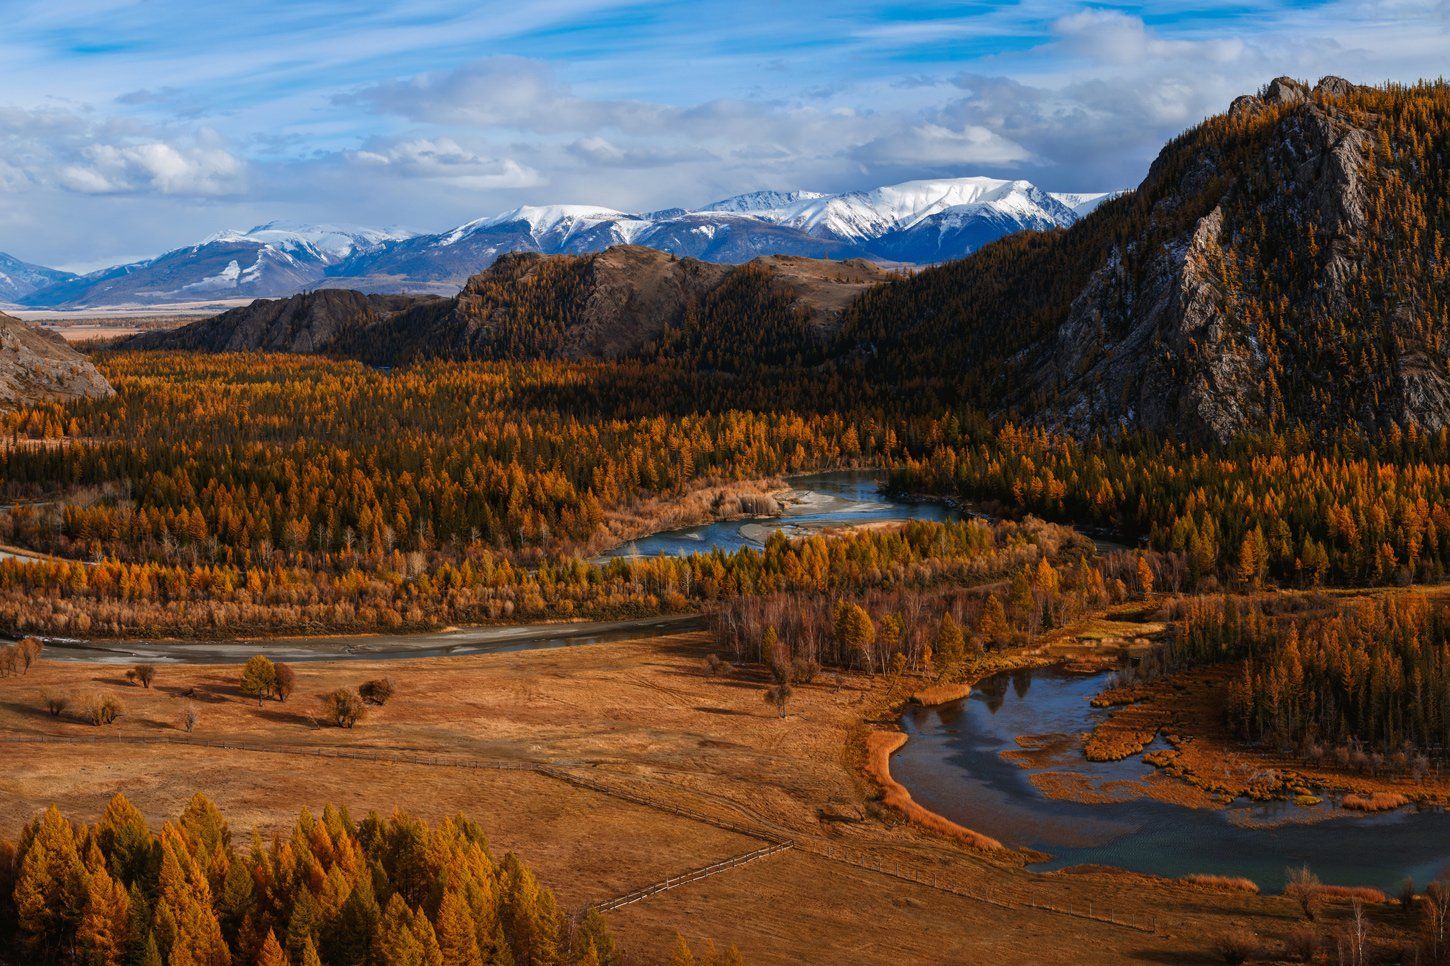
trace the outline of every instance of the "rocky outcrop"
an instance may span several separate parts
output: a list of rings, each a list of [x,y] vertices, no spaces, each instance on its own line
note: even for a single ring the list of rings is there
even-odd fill
[[[103,398],[114,394],[114,390],[87,358],[70,347],[59,335],[29,325],[0,312],[0,406],[10,408],[41,402],[85,398]]]
[[[1148,270],[1128,276],[1116,249],[1078,298],[1052,340],[1029,353],[1034,363],[1025,392],[1070,400],[1068,406],[1038,414],[1037,420],[1081,436],[1113,425],[1224,440],[1271,419],[1271,407],[1263,392],[1268,361],[1254,334],[1219,282],[1226,248],[1235,242],[1225,235],[1224,206],[1217,204],[1177,239],[1168,241],[1150,260]],[[1296,108],[1280,124],[1282,135],[1262,163],[1296,188],[1296,220],[1315,225],[1317,236],[1329,242],[1317,287],[1327,313],[1347,312],[1343,283],[1358,264],[1356,241],[1364,232],[1364,188],[1360,177],[1367,134],[1329,106],[1311,98],[1341,96],[1350,90],[1343,78],[1326,78],[1313,90],[1289,77],[1272,80],[1261,96],[1236,99],[1230,113],[1250,114],[1272,107]],[[1223,175],[1221,158],[1205,153],[1155,206],[1165,221]],[[1425,387],[1422,366],[1412,380],[1427,399],[1434,395],[1434,386]]]
[[[1443,143],[1450,92],[1444,84],[1372,89],[1330,75],[1313,86],[1282,76],[1165,146],[1139,188],[1065,231],[1005,239],[960,262],[926,270],[864,299],[849,312],[841,354],[893,379],[925,381],[945,398],[1080,436],[1123,429],[1217,441],[1272,428],[1438,429],[1450,425],[1450,285],[1442,268],[1447,182],[1434,145]]]
[[[742,266],[719,265],[638,246],[617,246],[600,253],[579,256],[514,253],[504,255],[486,271],[472,277],[456,298],[422,305],[396,315],[367,330],[344,335],[331,346],[335,351],[377,364],[397,364],[420,358],[487,359],[508,358],[591,359],[614,360],[655,356],[666,331],[708,312],[713,299],[747,277],[760,283],[749,291],[763,303],[772,299],[789,301],[789,315],[822,340],[838,326],[842,312],[860,292],[895,276],[890,272],[865,260],[829,261],[790,256],[768,256]]]

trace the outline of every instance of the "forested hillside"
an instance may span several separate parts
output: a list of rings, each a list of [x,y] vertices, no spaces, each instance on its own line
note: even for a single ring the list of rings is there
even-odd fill
[[[1370,89],[1327,77],[1313,90],[1283,78],[1167,144],[1138,191],[1110,202],[1067,231],[1013,235],[970,257],[870,291],[851,309],[839,348],[868,373],[1082,435],[1122,427],[1223,441],[1247,429],[1354,425],[1374,430],[1413,423],[1433,429],[1450,423],[1450,369],[1445,238],[1450,222],[1450,93],[1444,82]]]

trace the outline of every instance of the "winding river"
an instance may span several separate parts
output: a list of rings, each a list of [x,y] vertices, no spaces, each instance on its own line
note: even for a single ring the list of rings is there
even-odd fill
[[[1198,872],[1248,876],[1267,890],[1281,887],[1287,868],[1307,864],[1326,882],[1396,889],[1406,875],[1422,885],[1450,868],[1450,814],[1406,811],[1364,817],[1325,805],[1306,809],[1289,803],[1239,804],[1222,809],[1190,808],[1146,795],[1156,770],[1136,758],[1114,763],[1087,763],[1075,738],[1105,712],[1091,708],[1088,699],[1107,684],[1104,676],[1038,670],[1014,672],[986,679],[964,701],[907,712],[901,723],[911,738],[892,760],[892,773],[923,806],[1010,845],[1033,848],[1051,857],[1032,868],[1048,870],[1081,864],[1100,864],[1171,876]],[[47,659],[118,664],[137,662],[234,663],[261,649],[284,661],[417,658],[574,646],[705,627],[700,614],[638,620],[460,628],[428,633],[205,642],[50,642]],[[783,516],[718,522],[658,533],[615,549],[604,557],[678,555],[761,546],[776,528],[799,534],[827,528],[886,521],[960,519],[964,512],[941,502],[901,500],[881,493],[879,471],[851,471],[801,476],[790,481],[797,493]],[[1032,777],[1072,771],[1085,779],[1095,801],[1091,804],[1048,795]],[[1002,755],[1020,750],[1018,736],[1038,736],[1048,750],[1025,767]]]
[[[1247,877],[1270,891],[1283,887],[1286,869],[1307,864],[1324,882],[1381,887],[1393,894],[1407,875],[1421,885],[1450,869],[1450,813],[1406,810],[1373,815],[1346,812],[1328,804],[1305,809],[1290,802],[1257,803],[1237,802],[1226,808],[1193,808],[1148,797],[1152,783],[1173,781],[1137,758],[1105,764],[1086,761],[1076,737],[1109,712],[1091,707],[1088,700],[1107,685],[1106,674],[1083,675],[1048,669],[1001,674],[982,681],[967,699],[936,707],[911,709],[901,721],[910,738],[891,760],[892,773],[924,807],[1010,845],[1036,849],[1052,857],[1031,868],[1046,870],[1096,863],[1171,877],[1200,872]],[[1092,804],[1049,796],[1032,777],[1067,772],[1085,776],[1096,800]],[[1002,755],[1021,751],[1018,736],[1038,736],[1033,743],[1047,749],[1026,767]]]
[[[961,519],[963,514],[954,507],[939,501],[912,501],[883,494],[880,489],[884,475],[880,471],[852,470],[797,476],[788,481],[796,492],[795,501],[789,504],[783,516],[754,518],[710,523],[661,532],[631,541],[604,554],[601,559],[657,555],[684,556],[718,549],[729,552],[749,547],[759,548],[777,528],[794,535],[822,529],[868,523],[911,520],[948,521]]]

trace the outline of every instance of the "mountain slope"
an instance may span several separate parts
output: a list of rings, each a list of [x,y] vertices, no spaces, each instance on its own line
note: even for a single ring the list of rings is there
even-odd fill
[[[587,255],[506,254],[486,271],[473,277],[455,299],[378,295],[328,289],[274,301],[263,300],[175,330],[136,336],[122,344],[131,349],[326,352],[385,366],[426,358],[475,359],[671,359],[688,364],[728,369],[760,364],[799,364],[818,361],[837,330],[844,311],[860,293],[895,276],[873,263],[770,256],[739,266],[718,265],[637,246],[619,246]]]
[[[38,290],[74,278],[73,274],[24,262],[0,251],[0,302],[16,303]]]
[[[76,398],[100,398],[114,394],[113,389],[87,358],[70,347],[59,335],[36,328],[0,312],[0,407],[6,408],[46,401]]]
[[[72,308],[125,304],[159,304],[212,299],[287,295],[319,284],[328,267],[346,258],[407,237],[396,232],[327,226],[296,226],[275,222],[243,232],[223,231],[204,240],[200,245],[170,251],[156,258],[70,278],[31,292],[21,300],[23,305]]]
[[[1221,440],[1267,426],[1450,426],[1450,366],[1443,239],[1450,231],[1450,91],[1442,84],[1376,90],[1325,77],[1314,90],[1283,77],[1167,145],[1136,192],[1110,201],[1067,231],[1012,236],[958,261],[869,292],[850,312],[839,349],[882,373],[1080,435],[1119,427]]]
[[[348,290],[324,289],[283,299],[264,299],[176,329],[141,333],[121,343],[124,349],[176,349],[215,352],[259,351],[303,353],[321,352],[342,336],[368,329],[395,314],[432,299],[402,295],[366,295]]]

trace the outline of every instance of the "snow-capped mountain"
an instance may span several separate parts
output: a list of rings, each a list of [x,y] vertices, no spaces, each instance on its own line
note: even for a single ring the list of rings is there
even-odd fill
[[[295,225],[274,221],[246,231],[220,231],[195,246],[173,250],[156,258],[66,278],[31,292],[20,300],[22,304],[51,307],[80,307],[127,304],[159,304],[230,298],[250,298],[289,295],[321,283],[328,268],[350,257],[408,238],[408,233],[351,227]]]
[[[24,262],[0,251],[0,303],[16,303],[37,290],[75,277],[73,274]]]
[[[724,199],[694,210],[676,208],[647,213],[630,213],[607,207],[576,204],[529,206],[471,221],[443,233],[418,236],[352,257],[327,270],[334,284],[354,284],[373,291],[383,279],[409,279],[416,288],[458,283],[510,251],[583,254],[622,244],[635,244],[712,262],[742,262],[768,253],[824,258],[863,258],[924,264],[958,258],[1003,235],[1025,229],[1046,229],[1069,226],[1112,194],[1051,194],[1024,180],[963,178],[918,181],[837,195],[806,191],[760,191]]]
[[[783,209],[800,202],[828,197],[818,192],[800,191],[785,192],[765,190],[738,195],[718,201],[699,209],[700,212],[716,212],[755,213]]]
[[[834,195],[805,191],[760,191],[727,198],[697,209],[674,208],[640,214],[586,204],[528,205],[468,222],[438,234],[411,235],[395,231],[273,222],[244,231],[221,231],[196,246],[173,251],[150,260],[60,281],[20,297],[22,304],[77,307],[127,303],[154,304],[224,298],[280,296],[319,286],[356,288],[368,292],[415,291],[451,294],[468,278],[512,250],[581,255],[628,243],[713,262],[736,263],[771,254],[928,264],[958,258],[1010,232],[1066,227],[1113,194],[1051,194],[1026,181],[974,177],[915,181]]]

